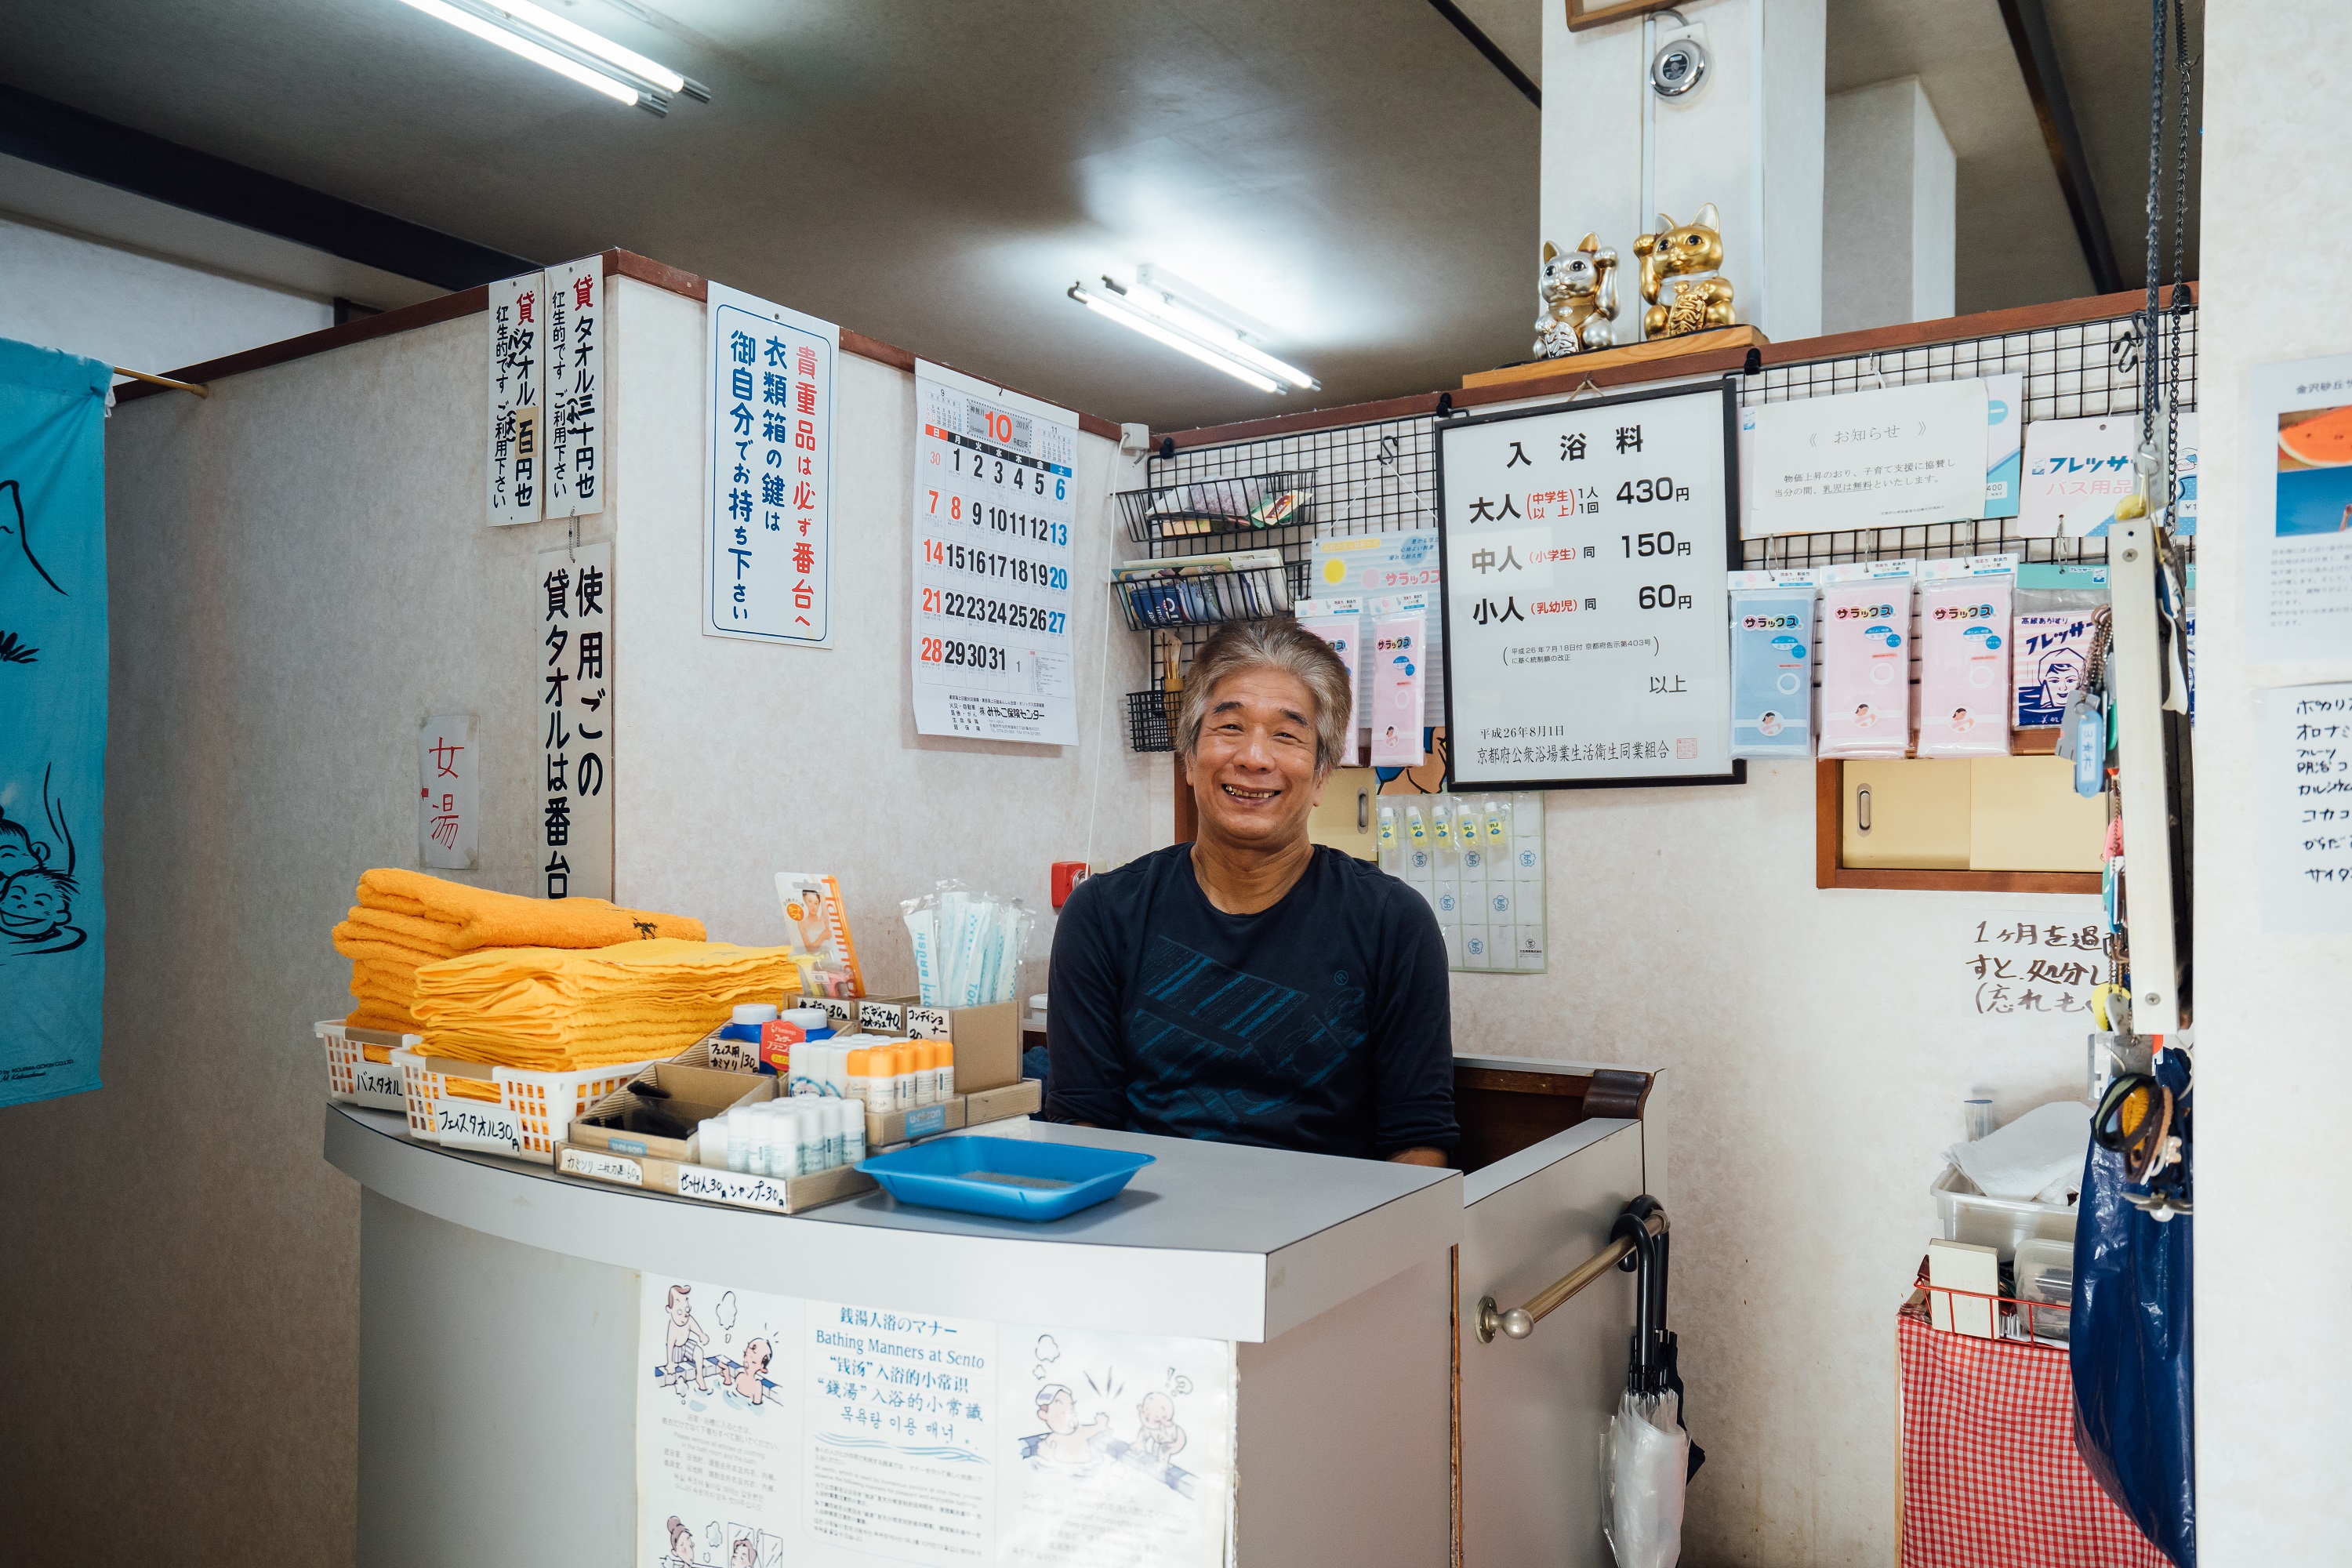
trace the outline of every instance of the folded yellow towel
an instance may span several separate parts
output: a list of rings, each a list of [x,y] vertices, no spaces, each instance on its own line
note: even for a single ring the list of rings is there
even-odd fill
[[[405,1006],[365,997],[343,1020],[347,1026],[392,1031],[406,1034],[418,1034],[421,1026],[412,1013]]]
[[[459,952],[492,947],[599,948],[633,940],[664,938],[699,942],[708,935],[701,922],[688,917],[627,909],[599,899],[541,900],[496,892],[398,868],[375,868],[362,874],[357,901],[365,908],[454,928],[446,944]]]
[[[658,939],[590,950],[491,948],[424,966],[416,972],[415,1010],[428,1054],[547,1071],[563,1071],[675,1056],[728,1019],[733,1006],[743,1002],[778,1002],[799,983],[789,950]]]

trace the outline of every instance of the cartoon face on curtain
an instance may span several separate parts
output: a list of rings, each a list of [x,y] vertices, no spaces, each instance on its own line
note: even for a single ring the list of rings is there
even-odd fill
[[[0,1106],[96,1088],[104,972],[100,840],[108,657],[101,429],[110,370],[104,364],[0,340]]]

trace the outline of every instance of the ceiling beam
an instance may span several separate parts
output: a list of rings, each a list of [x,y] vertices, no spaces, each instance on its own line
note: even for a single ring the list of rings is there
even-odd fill
[[[461,289],[537,268],[541,263],[458,238],[5,86],[0,86],[0,153],[290,241],[375,268],[447,289]]]
[[[1541,109],[1541,92],[1537,83],[1452,0],[1429,0],[1432,6],[1443,16],[1532,104]]]
[[[2062,189],[2096,294],[2117,292],[2124,288],[2107,226],[2075,121],[2052,36],[2043,0],[1999,0],[2001,14],[2057,179]]]

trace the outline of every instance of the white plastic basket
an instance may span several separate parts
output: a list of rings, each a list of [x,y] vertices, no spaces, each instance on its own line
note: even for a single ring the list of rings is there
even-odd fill
[[[1931,1184],[1930,1192],[1937,1205],[1944,1239],[1997,1247],[2001,1262],[2012,1261],[2019,1243],[2037,1238],[2072,1245],[2076,1231],[2076,1206],[1997,1198],[1984,1194],[1958,1167],[1948,1163],[1942,1174]]]
[[[365,1058],[363,1040],[352,1037],[342,1020],[325,1020],[314,1024],[314,1032],[325,1048],[329,1100],[379,1110],[404,1110],[403,1074],[398,1065],[373,1063]],[[404,1048],[422,1043],[419,1036],[402,1035],[397,1037]]]
[[[571,1121],[601,1099],[663,1058],[565,1072],[543,1072],[497,1066],[488,1069],[499,1092],[499,1108],[512,1114],[516,1148],[497,1148],[496,1144],[465,1139],[465,1146],[488,1149],[543,1163],[552,1163],[554,1145],[564,1139]],[[433,1070],[422,1049],[405,1048],[392,1053],[401,1070],[409,1134],[422,1141],[442,1143],[437,1114],[446,1093],[446,1074]],[[488,1104],[455,1097],[459,1103]]]

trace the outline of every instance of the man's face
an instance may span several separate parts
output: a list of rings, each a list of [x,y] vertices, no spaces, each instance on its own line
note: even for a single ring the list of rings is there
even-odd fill
[[[1049,1403],[1039,1407],[1039,1415],[1050,1430],[1055,1434],[1066,1435],[1074,1431],[1076,1425],[1071,1395],[1066,1390],[1055,1393]]]
[[[670,1298],[668,1311],[670,1322],[682,1327],[691,1315],[691,1309],[688,1298],[684,1293],[676,1293]]]
[[[1262,667],[1223,679],[1211,694],[1195,751],[1187,763],[1204,837],[1255,850],[1278,849],[1307,838],[1307,816],[1320,796],[1324,776],[1317,770],[1316,704],[1303,681],[1284,670]]]
[[[42,932],[53,929],[64,919],[69,902],[65,893],[44,876],[23,875],[11,879],[0,890],[0,930],[19,933]]]

